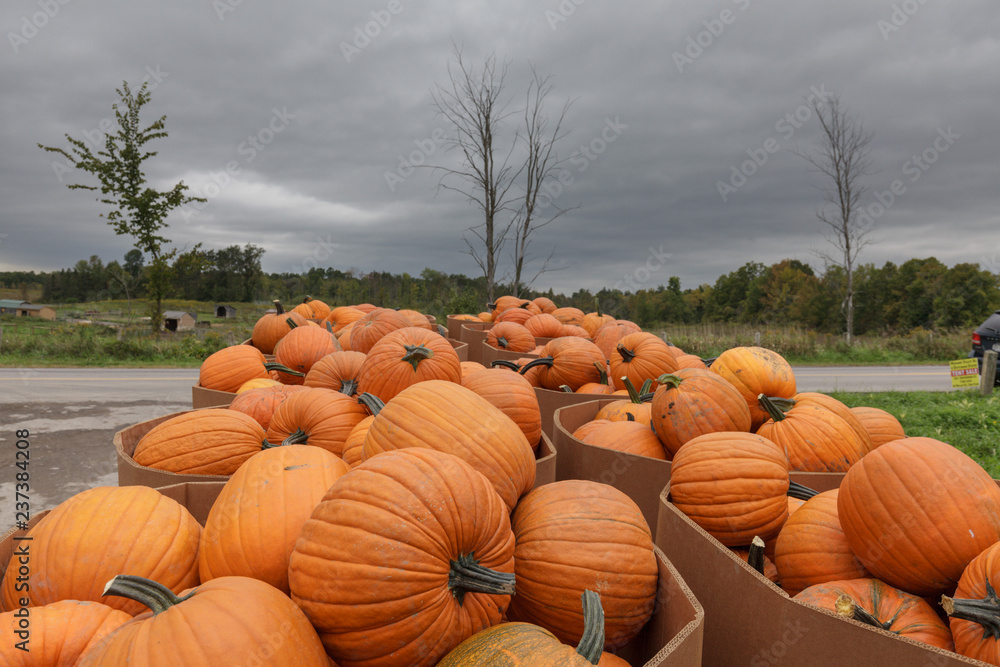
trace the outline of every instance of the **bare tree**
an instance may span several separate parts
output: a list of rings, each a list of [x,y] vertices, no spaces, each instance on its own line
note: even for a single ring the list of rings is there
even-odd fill
[[[513,220],[504,221],[503,212],[510,210],[514,200],[511,189],[524,167],[516,168],[510,161],[516,145],[517,134],[504,148],[501,132],[506,119],[514,113],[508,110],[509,100],[503,99],[508,62],[498,63],[494,53],[487,57],[480,71],[465,63],[460,49],[456,47],[454,52],[456,64],[449,64],[449,86],[432,91],[434,106],[453,128],[454,134],[445,140],[447,152],[456,151],[460,156],[460,163],[457,167],[433,166],[444,172],[438,186],[459,192],[483,213],[483,223],[469,228],[463,236],[469,252],[485,274],[488,301],[494,301],[498,258],[510,232]],[[451,176],[458,184],[448,183]]]
[[[524,166],[525,184],[520,206],[515,215],[513,223],[514,241],[513,264],[514,275],[512,288],[515,296],[520,296],[523,289],[527,289],[541,274],[549,270],[548,265],[554,253],[554,248],[531,279],[524,281],[524,266],[529,258],[530,237],[534,231],[551,223],[569,210],[557,207],[541,218],[535,216],[544,182],[555,174],[561,161],[554,152],[555,144],[566,135],[561,126],[572,101],[565,102],[550,131],[550,120],[544,109],[546,99],[552,90],[551,77],[542,77],[532,67],[532,80],[527,89],[524,116],[524,138],[527,148]]]
[[[833,95],[824,100],[820,98],[813,99],[811,105],[821,125],[822,133],[819,147],[811,153],[796,152],[824,176],[826,184],[820,188],[824,194],[824,204],[816,213],[817,218],[828,227],[828,240],[834,249],[833,253],[817,253],[829,264],[840,267],[844,270],[846,281],[842,306],[846,321],[846,341],[849,346],[853,343],[854,315],[854,289],[853,272],[860,252],[870,243],[873,221],[870,216],[861,216],[861,201],[868,189],[864,184],[864,178],[871,173],[870,144],[873,134],[865,129],[857,117],[841,107],[839,95]]]

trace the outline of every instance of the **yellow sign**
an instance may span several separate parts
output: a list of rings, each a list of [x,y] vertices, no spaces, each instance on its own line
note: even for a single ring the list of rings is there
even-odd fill
[[[978,386],[980,382],[979,375],[978,360],[975,358],[964,358],[966,359],[955,360],[950,362],[950,367],[952,383],[952,387],[971,387]]]

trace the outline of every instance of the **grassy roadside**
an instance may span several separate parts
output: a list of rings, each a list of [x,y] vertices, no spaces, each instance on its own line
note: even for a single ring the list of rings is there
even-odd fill
[[[851,407],[866,406],[880,408],[889,412],[899,419],[907,435],[929,437],[949,443],[967,454],[985,468],[994,479],[1000,478],[1000,455],[997,450],[1000,445],[1000,394],[996,393],[989,397],[983,397],[975,390],[952,392],[896,392],[864,393],[832,392],[831,395]]]

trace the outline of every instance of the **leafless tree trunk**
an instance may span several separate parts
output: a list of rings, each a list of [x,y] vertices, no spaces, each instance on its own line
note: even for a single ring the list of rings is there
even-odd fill
[[[826,261],[845,270],[846,284],[842,305],[846,320],[846,341],[849,346],[853,344],[854,314],[854,288],[853,273],[859,253],[871,242],[873,218],[859,215],[862,211],[861,200],[868,190],[862,181],[870,172],[872,164],[869,145],[872,138],[871,132],[866,130],[856,116],[841,108],[839,96],[834,95],[825,100],[818,98],[812,101],[811,105],[821,125],[822,135],[820,146],[812,153],[795,152],[822,174],[826,183],[822,188],[825,204],[816,213],[818,219],[828,227],[828,240],[835,250],[834,254],[818,253]]]
[[[515,296],[519,296],[543,273],[549,270],[548,265],[554,253],[554,248],[531,279],[524,281],[524,266],[529,257],[530,237],[533,231],[547,225],[566,213],[567,209],[556,207],[541,220],[535,215],[539,197],[544,181],[553,176],[561,161],[554,153],[555,144],[565,135],[561,128],[566,114],[572,102],[566,101],[557,117],[551,132],[549,132],[549,119],[544,110],[545,101],[552,89],[549,76],[542,77],[533,69],[533,77],[527,91],[524,115],[524,138],[527,145],[527,154],[523,169],[525,176],[525,186],[520,206],[514,218],[514,247],[513,260],[514,268],[513,291]]]
[[[513,112],[508,111],[509,102],[502,99],[507,71],[507,62],[497,64],[495,55],[487,56],[481,71],[476,71],[463,60],[461,49],[455,48],[456,67],[449,66],[449,86],[432,91],[435,108],[452,126],[454,134],[446,140],[447,152],[457,151],[461,159],[458,167],[434,166],[443,172],[439,187],[457,191],[484,214],[483,223],[469,228],[463,236],[469,252],[485,274],[488,300],[492,302],[495,297],[497,261],[512,227],[512,221],[503,222],[502,215],[513,203],[511,188],[524,167],[517,169],[511,164],[511,156],[517,143],[515,135],[509,146],[503,146],[501,131],[505,121]],[[458,184],[448,183],[450,177],[457,179]]]

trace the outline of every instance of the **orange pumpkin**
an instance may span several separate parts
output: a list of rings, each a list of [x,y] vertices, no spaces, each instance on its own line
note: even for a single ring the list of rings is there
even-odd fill
[[[542,367],[539,379],[542,387],[555,390],[566,384],[573,391],[588,382],[601,382],[603,373],[606,382],[606,362],[601,352],[595,344],[581,338],[564,337],[552,340],[543,347],[540,357],[522,366],[520,371],[522,375],[533,367]]]
[[[407,327],[391,332],[376,342],[367,355],[358,373],[359,391],[375,395],[383,402],[388,402],[403,389],[414,384],[433,379],[461,383],[460,361],[452,345],[439,334],[415,327]]]
[[[323,389],[306,388],[290,396],[275,410],[267,432],[267,440],[274,445],[285,444],[307,444],[324,448],[340,458],[347,438],[353,428],[369,414],[366,407],[357,400],[344,394]]]
[[[631,420],[649,426],[651,422],[652,412],[652,404],[644,400],[640,393],[628,378],[623,376],[622,381],[625,385],[628,399],[607,404],[598,410],[595,419],[606,419],[610,421],[616,421]],[[643,388],[648,387],[652,383],[644,383]],[[651,395],[646,398],[651,399]]]
[[[1000,586],[1000,541],[977,555],[964,570],[953,596],[942,597],[942,605],[948,616],[957,652],[967,657],[995,665],[1000,663],[1000,602],[995,589]]]
[[[315,299],[307,295],[301,304],[297,305],[293,310],[307,319],[324,319],[330,314],[331,310],[329,306],[323,301]]]
[[[619,341],[627,335],[641,332],[641,328],[634,323],[626,320],[617,320],[603,326],[592,335],[592,339],[601,351],[606,360],[610,360]]]
[[[277,347],[274,362],[298,372],[294,375],[278,371],[279,379],[286,384],[303,384],[305,375],[309,372],[314,364],[326,356],[340,350],[340,346],[332,332],[320,327],[296,327],[285,336]]]
[[[747,402],[751,416],[751,427],[754,431],[770,417],[759,404],[758,396],[762,394],[769,397],[792,398],[796,392],[794,375],[790,366],[785,359],[775,352],[762,347],[736,347],[725,351],[711,363],[710,370],[718,374],[735,386]]]
[[[537,313],[524,307],[513,307],[505,310],[494,315],[493,322],[497,324],[504,323],[515,323],[523,326],[532,317]]]
[[[0,614],[0,663],[7,667],[59,667],[63,665],[76,665],[80,658],[106,635],[133,618],[129,614],[100,603],[89,601],[63,600],[42,606],[31,608],[28,617],[19,612],[11,611]]]
[[[334,333],[338,333],[351,323],[364,317],[365,312],[354,307],[346,306],[333,308],[324,320],[332,325]]]
[[[553,301],[546,297],[537,297],[531,301],[540,308],[542,313],[551,314],[558,308]]]
[[[290,318],[296,326],[302,326],[306,324],[306,318],[297,312],[286,313],[278,300],[274,300],[275,313],[267,313],[258,319],[253,328],[251,339],[252,345],[265,354],[272,354],[275,346],[292,328],[288,321]]]
[[[836,414],[817,405],[803,402],[783,412],[769,397],[761,395],[757,402],[772,418],[758,427],[757,433],[784,447],[788,455],[791,470],[813,472],[845,472],[860,460],[868,451],[867,445],[849,423]]]
[[[367,355],[354,351],[337,351],[323,357],[314,364],[304,378],[303,384],[307,387],[328,389],[352,396],[358,394],[359,374],[361,367]]]
[[[522,324],[511,322],[501,322],[496,324],[487,331],[485,340],[486,344],[497,349],[506,350],[514,352],[528,352],[535,348],[535,342],[533,334]]]
[[[620,378],[627,377],[635,386],[640,386],[649,379],[653,381],[652,390],[657,388],[656,378],[664,374],[677,370],[676,363],[668,345],[659,337],[651,333],[640,332],[627,335],[619,340],[610,357],[610,375],[617,389],[625,389],[624,381]]]
[[[262,450],[267,443],[263,427],[250,415],[226,408],[209,408],[180,414],[157,425],[142,437],[136,445],[132,458],[139,465],[181,474],[231,475],[245,461]]]
[[[487,400],[499,409],[519,427],[529,444],[537,450],[541,437],[541,414],[537,396],[532,386],[524,377],[516,373],[511,373],[499,368],[491,369],[484,369],[469,375],[463,375],[461,385]]]
[[[265,431],[269,427],[272,416],[277,407],[287,399],[291,394],[304,388],[300,385],[284,385],[278,384],[277,386],[265,387],[242,393],[235,398],[228,408],[248,415],[258,422]]]
[[[707,370],[695,369],[681,369],[674,373],[658,377],[659,386],[653,396],[651,407],[652,428],[667,451],[674,455],[688,440],[708,433],[729,432],[749,432],[751,423],[749,408],[736,388],[719,376]]]
[[[540,313],[532,316],[524,323],[525,328],[535,337],[552,338],[562,335],[563,324],[550,314]]]
[[[297,372],[266,361],[263,353],[255,347],[246,345],[233,345],[217,351],[205,359],[200,368],[198,384],[203,388],[235,393],[244,383],[257,378],[270,379],[269,370],[280,370],[293,376]]]
[[[350,349],[356,351],[367,354],[378,340],[392,331],[399,329],[406,328],[411,326],[410,320],[404,315],[396,311],[382,308],[376,308],[352,324],[350,335]]]
[[[906,437],[903,427],[893,415],[881,409],[870,407],[856,407],[850,409],[869,435],[872,443],[872,450],[888,442]]]
[[[407,317],[410,322],[412,327],[416,327],[430,331],[435,329],[431,325],[430,321],[427,316],[415,310],[409,309],[401,309],[397,312]]]
[[[664,448],[648,425],[635,421],[611,421],[599,428],[593,429],[580,439],[587,444],[664,461],[668,458]]]
[[[583,311],[574,307],[564,307],[562,308],[558,308],[550,313],[560,321],[561,323],[569,325],[579,325],[583,319],[585,315]]]

